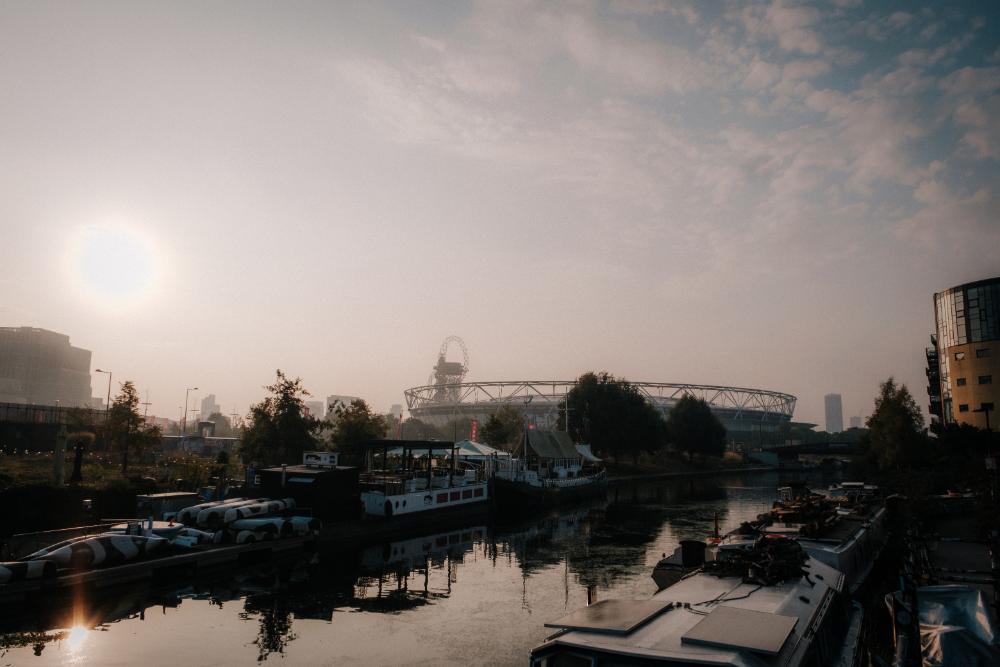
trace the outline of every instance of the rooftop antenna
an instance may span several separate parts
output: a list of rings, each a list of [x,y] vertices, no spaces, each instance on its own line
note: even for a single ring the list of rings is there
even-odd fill
[[[146,393],[146,401],[141,403],[144,407],[143,419],[145,420],[147,416],[148,410],[148,406],[152,404],[149,401],[149,391],[147,388]]]

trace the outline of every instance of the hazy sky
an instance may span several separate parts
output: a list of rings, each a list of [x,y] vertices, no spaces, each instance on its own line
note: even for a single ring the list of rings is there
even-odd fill
[[[315,395],[356,394],[385,410],[407,387],[425,383],[443,337],[460,334],[471,349],[471,379],[563,379],[601,368],[634,380],[729,384],[787,391],[800,397],[795,418],[823,423],[823,394],[842,392],[846,416],[869,413],[878,382],[893,373],[926,404],[923,350],[933,326],[932,292],[1000,273],[1000,227],[996,195],[1000,149],[1000,26],[997,3],[747,3],[622,1],[593,3],[335,2],[0,2],[0,325],[49,327],[93,352],[93,363],[150,392],[153,413],[178,418],[186,386],[215,393],[225,412],[245,412],[278,367],[302,378]],[[104,377],[94,376],[94,394],[104,394]]]

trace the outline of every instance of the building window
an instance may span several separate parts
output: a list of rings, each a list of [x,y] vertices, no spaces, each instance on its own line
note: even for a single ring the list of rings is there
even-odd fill
[[[977,358],[985,358],[990,357],[990,349],[988,348],[976,349],[976,354]]]
[[[968,404],[960,404],[959,407],[959,412],[962,413],[968,412],[969,408]]]
[[[956,386],[966,386],[966,378],[956,378]]]
[[[983,376],[978,376],[978,384],[982,385],[992,384],[992,375],[985,375]]]
[[[965,357],[965,352],[956,352],[955,355],[955,359],[958,361],[963,360]]]

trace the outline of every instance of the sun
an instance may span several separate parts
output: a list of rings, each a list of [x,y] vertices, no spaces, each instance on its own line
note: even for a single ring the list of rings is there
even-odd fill
[[[155,276],[155,257],[151,243],[141,234],[127,226],[89,226],[81,229],[71,248],[70,277],[74,284],[95,300],[111,305],[120,305],[134,301],[148,294],[153,284]]]

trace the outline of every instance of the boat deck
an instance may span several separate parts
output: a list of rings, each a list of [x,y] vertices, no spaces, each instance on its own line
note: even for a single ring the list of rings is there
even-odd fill
[[[796,664],[808,647],[817,626],[828,612],[833,597],[842,590],[844,583],[841,573],[812,558],[806,563],[809,577],[791,580],[770,587],[743,582],[741,577],[729,576],[719,577],[703,573],[693,575],[656,594],[652,600],[666,603],[662,609],[631,630],[575,627],[573,615],[545,625],[564,628],[534,652],[536,660],[549,649],[560,647],[612,655],[617,660],[642,659],[654,661],[665,660],[707,665],[777,665]],[[776,639],[777,652],[769,654],[756,648],[727,645],[740,642],[741,629],[738,623],[723,631],[713,629],[695,630],[695,626],[724,607],[719,619],[727,614],[743,619],[763,618],[763,628],[771,628],[782,622],[789,624],[789,632]],[[744,632],[746,641],[754,640],[753,632]],[[622,601],[638,605],[639,601]],[[696,636],[708,633],[708,638]]]

